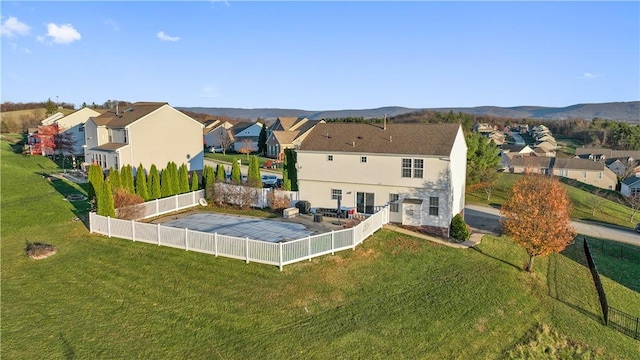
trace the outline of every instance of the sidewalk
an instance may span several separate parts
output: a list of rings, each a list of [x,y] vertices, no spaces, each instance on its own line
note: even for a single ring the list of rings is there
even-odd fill
[[[390,224],[386,224],[383,228],[390,230],[429,241],[442,245],[461,249],[470,248],[480,244],[482,238],[485,234],[473,232],[468,240],[461,243],[454,243],[442,240],[436,237],[412,231]]]

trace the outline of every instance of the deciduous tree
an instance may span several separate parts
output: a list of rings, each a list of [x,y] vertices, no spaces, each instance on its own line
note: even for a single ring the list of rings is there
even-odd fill
[[[247,158],[248,160],[249,158],[249,154],[255,151],[256,151],[252,141],[249,139],[244,139],[241,141],[241,145],[238,151],[239,153],[246,154]]]
[[[635,216],[638,211],[640,211],[640,192],[635,194],[628,197],[625,197],[625,200],[629,206],[631,210],[630,222],[633,222]]]
[[[536,256],[542,256],[561,251],[572,241],[576,234],[575,229],[570,224],[570,218],[571,204],[565,188],[556,178],[540,175],[526,174],[514,184],[511,195],[504,204],[500,211],[503,217],[501,221],[505,234],[510,237],[513,241],[524,248],[529,256],[529,261],[526,268],[530,273],[533,269],[533,263]]]

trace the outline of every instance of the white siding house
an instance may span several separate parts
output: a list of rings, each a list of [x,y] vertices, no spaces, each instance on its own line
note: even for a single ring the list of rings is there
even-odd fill
[[[309,201],[312,207],[337,208],[337,200],[341,195],[341,207],[354,208],[360,213],[372,213],[380,206],[391,204],[390,221],[406,225],[417,226],[433,233],[446,236],[453,216],[463,212],[465,188],[467,148],[461,126],[457,124],[398,124],[325,123],[317,124],[301,144],[297,152],[298,186],[301,199]]]
[[[170,160],[174,162],[179,166],[185,162],[189,170],[202,170],[204,163],[203,143],[202,138],[204,125],[194,119],[164,103],[150,102],[136,102],[130,108],[119,111],[111,110],[99,116],[91,118],[85,125],[85,136],[86,140],[85,155],[85,162],[98,164],[105,170],[111,168],[120,169],[125,165],[130,165],[135,168],[141,163],[147,171],[153,163],[160,169],[164,168]]]

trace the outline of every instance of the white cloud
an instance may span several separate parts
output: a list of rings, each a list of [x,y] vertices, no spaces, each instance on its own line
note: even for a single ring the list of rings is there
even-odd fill
[[[31,28],[26,24],[20,21],[15,17],[10,17],[0,25],[0,34],[3,36],[12,37],[18,35],[24,36],[28,34]]]
[[[598,75],[590,73],[591,72],[587,72],[582,75],[583,76],[578,77],[578,79],[593,79],[601,76],[603,75]]]
[[[66,24],[58,25],[50,22],[47,26],[47,35],[45,36],[52,38],[53,43],[62,44],[68,44],[81,39],[80,33],[70,24]],[[46,38],[43,37],[38,37],[39,40],[42,41]]]
[[[165,41],[175,42],[177,41],[181,39],[178,37],[173,37],[166,34],[162,31],[157,32],[157,36],[160,40]]]

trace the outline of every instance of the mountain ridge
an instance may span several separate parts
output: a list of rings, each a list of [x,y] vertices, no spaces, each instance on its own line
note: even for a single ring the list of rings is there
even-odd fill
[[[557,120],[580,118],[587,120],[597,118],[636,123],[640,123],[640,101],[630,101],[628,102],[589,103],[578,104],[562,107],[549,107],[528,105],[509,107],[492,106],[462,107],[418,108],[411,108],[396,106],[388,106],[377,108],[363,109],[327,110],[316,111],[296,109],[264,108],[245,109],[241,108],[191,107],[175,107],[178,109],[218,116],[228,116],[234,118],[241,118],[273,120],[278,117],[292,116],[297,117],[306,117],[311,120],[352,117],[373,118],[392,117],[408,113],[422,111],[445,112],[456,112],[519,119],[523,118],[532,119]]]

